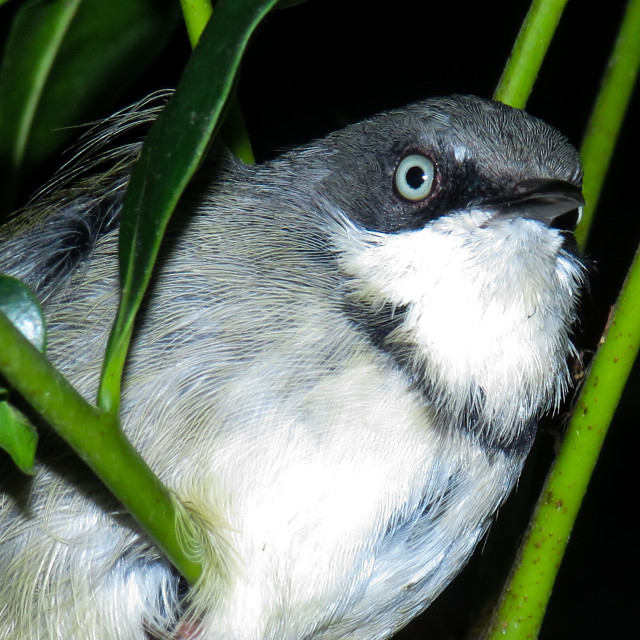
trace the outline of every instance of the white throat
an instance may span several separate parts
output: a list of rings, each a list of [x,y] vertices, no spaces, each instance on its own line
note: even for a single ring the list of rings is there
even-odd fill
[[[353,279],[354,296],[378,309],[388,302],[395,307],[407,307],[404,322],[388,339],[399,346],[410,345],[415,366],[435,385],[436,397],[457,413],[472,404],[483,426],[524,425],[544,410],[557,406],[569,381],[566,359],[575,351],[569,337],[584,273],[580,262],[563,248],[560,232],[528,219],[497,220],[480,211],[466,211],[437,219],[421,229],[390,235],[366,232],[341,234],[342,267]]]

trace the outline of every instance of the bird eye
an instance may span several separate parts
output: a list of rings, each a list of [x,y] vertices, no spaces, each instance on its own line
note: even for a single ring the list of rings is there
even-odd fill
[[[434,181],[435,169],[434,163],[428,158],[422,155],[416,154],[412,154],[405,157],[399,164],[394,175],[395,186],[399,194],[404,198],[413,202],[422,200],[428,196],[432,189]]]

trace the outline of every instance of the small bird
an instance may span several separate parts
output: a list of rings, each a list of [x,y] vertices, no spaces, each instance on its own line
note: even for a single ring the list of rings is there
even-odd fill
[[[572,339],[587,274],[571,236],[583,205],[579,155],[559,132],[525,112],[482,98],[456,96],[423,101],[370,118],[256,166],[216,156],[202,167],[176,212],[136,331],[124,379],[121,417],[124,430],[144,459],[208,532],[202,581],[189,588],[144,533],[64,444],[49,434],[34,478],[2,480],[0,515],[0,639],[145,640],[162,638],[216,640],[375,640],[388,638],[426,608],[460,571],[519,476],[541,416],[558,408],[570,385],[569,362],[577,354]],[[118,298],[117,231],[119,210],[137,146],[127,146],[96,174],[80,175],[30,207],[34,223],[11,223],[0,235],[0,270],[23,279],[42,298],[48,325],[48,356],[88,399],[93,399]],[[106,137],[150,115],[121,114]]]

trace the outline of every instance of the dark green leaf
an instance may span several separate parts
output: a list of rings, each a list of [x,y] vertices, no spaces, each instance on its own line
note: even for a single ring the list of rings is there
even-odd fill
[[[12,25],[0,72],[0,167],[7,178],[2,196],[5,208],[11,208],[19,185],[16,176],[33,170],[78,133],[70,127],[107,113],[120,96],[130,87],[164,46],[176,25],[179,14],[175,0],[109,0],[36,0],[25,3],[18,11]]]
[[[0,448],[4,449],[11,457],[18,468],[24,473],[32,475],[34,471],[33,466],[38,437],[36,431],[23,414],[5,401],[0,401]]]
[[[218,125],[228,98],[233,88],[242,54],[255,27],[278,0],[220,0],[183,74],[176,93],[150,130],[138,162],[134,170],[125,200],[121,225],[120,268],[123,290],[121,305],[107,351],[99,398],[100,407],[107,410],[117,410],[121,373],[135,316],[150,277],[162,236],[175,205],[201,160]]]
[[[15,278],[0,274],[0,309],[28,340],[42,352],[45,352],[46,338],[46,332],[45,319],[36,296],[25,284]]]

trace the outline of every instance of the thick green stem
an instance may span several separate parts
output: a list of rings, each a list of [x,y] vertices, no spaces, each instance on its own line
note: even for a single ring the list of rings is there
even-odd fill
[[[640,345],[640,249],[636,256],[610,321],[608,329],[590,369],[588,378],[580,394],[560,452],[548,477],[525,540],[515,565],[516,569],[503,593],[501,604],[495,615],[488,639],[514,640],[536,638],[571,531],[608,429]]]
[[[127,440],[113,414],[104,412],[89,404],[33,345],[25,339],[0,311],[0,343],[4,345],[0,353],[0,372],[29,403],[73,448],[155,541],[180,572],[193,584],[202,572],[199,563],[193,560],[196,552],[185,552],[182,547],[184,543],[178,536],[182,515],[175,507],[174,499]]]
[[[570,534],[609,426],[640,345],[640,250],[635,258],[604,337],[589,370],[589,374],[579,397],[560,452],[555,461],[535,510],[527,535],[522,544],[511,576],[504,590],[490,627],[482,638],[486,640],[529,640],[537,637]],[[588,139],[582,149],[587,150],[584,191],[592,211],[597,199],[637,72],[640,49],[640,0],[631,0],[609,64],[609,68],[591,120]],[[586,235],[584,231],[581,235],[583,243]]]

